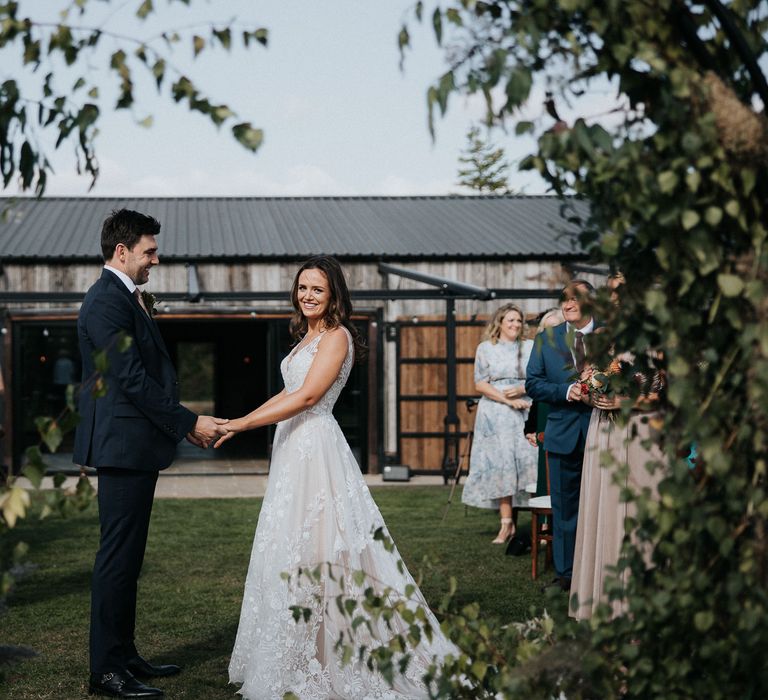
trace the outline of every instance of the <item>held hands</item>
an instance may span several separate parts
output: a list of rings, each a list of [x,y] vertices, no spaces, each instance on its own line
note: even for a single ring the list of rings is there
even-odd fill
[[[531,402],[521,399],[507,399],[506,404],[507,405],[516,410],[525,410],[531,407]]]
[[[226,425],[229,423],[228,419],[217,418],[203,415],[198,417],[197,421],[193,430],[186,436],[188,441],[203,449],[207,448],[217,437],[225,435],[227,431]]]
[[[226,426],[225,431],[214,444],[214,448],[218,448],[233,437],[244,430],[244,428],[239,419],[229,420]]]

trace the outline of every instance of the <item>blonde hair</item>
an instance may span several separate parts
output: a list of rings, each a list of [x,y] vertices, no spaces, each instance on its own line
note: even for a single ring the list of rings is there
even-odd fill
[[[524,313],[520,307],[513,303],[509,303],[502,306],[497,310],[485,329],[484,338],[494,345],[498,343],[500,337],[502,321],[507,314],[513,311],[519,314],[522,324],[520,331],[517,337],[513,342],[517,342],[517,356],[518,372],[519,376],[525,376],[522,364],[522,356],[524,333],[526,322]]]
[[[504,318],[509,312],[514,311],[519,314],[523,325],[516,340],[521,340],[523,336],[523,330],[526,323],[524,314],[521,308],[511,302],[502,306],[497,310],[485,329],[484,335],[484,339],[490,341],[492,345],[497,343],[500,337],[501,328],[501,324]]]

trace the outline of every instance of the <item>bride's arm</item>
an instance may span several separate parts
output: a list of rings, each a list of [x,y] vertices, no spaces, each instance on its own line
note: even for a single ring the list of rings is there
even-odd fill
[[[245,416],[229,421],[226,425],[227,433],[215,443],[216,448],[238,433],[285,420],[316,404],[326,393],[338,376],[348,350],[347,334],[340,328],[328,332],[319,344],[317,353],[302,386],[295,392],[289,393],[285,390]]]

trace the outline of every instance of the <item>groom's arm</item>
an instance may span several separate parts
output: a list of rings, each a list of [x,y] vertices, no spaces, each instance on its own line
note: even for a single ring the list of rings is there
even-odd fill
[[[124,396],[149,420],[172,440],[178,442],[195,429],[198,416],[175,400],[162,386],[147,373],[135,342],[131,342],[127,348],[121,351],[118,347],[120,338],[125,334],[131,335],[133,328],[133,311],[126,300],[105,294],[94,300],[85,321],[86,331],[94,348],[106,350],[109,363],[105,376],[109,392],[111,383],[115,382]]]

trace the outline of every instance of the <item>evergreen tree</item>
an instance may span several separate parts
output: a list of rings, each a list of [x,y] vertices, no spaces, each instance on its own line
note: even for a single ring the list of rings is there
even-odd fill
[[[458,161],[465,167],[461,167],[458,172],[459,180],[457,184],[484,194],[505,194],[509,192],[507,175],[510,165],[506,160],[503,149],[482,138],[479,127],[473,125],[467,133],[467,145]]]

